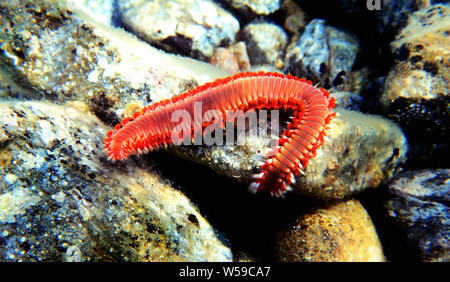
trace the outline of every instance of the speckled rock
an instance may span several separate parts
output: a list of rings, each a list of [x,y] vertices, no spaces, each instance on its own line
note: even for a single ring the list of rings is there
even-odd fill
[[[331,122],[327,135],[329,139],[320,148],[321,153],[310,160],[305,171],[305,176],[299,174],[296,179],[296,184],[291,185],[295,192],[313,197],[325,199],[342,198],[350,196],[368,188],[373,188],[386,181],[399,169],[399,163],[404,162],[407,149],[407,142],[400,128],[395,124],[380,116],[362,114],[358,112],[338,109],[339,116]],[[252,181],[252,175],[257,172],[257,163],[263,161],[265,155],[271,148],[271,142],[277,137],[271,136],[258,135],[256,131],[249,131],[242,144],[211,146],[176,146],[172,148],[173,152],[181,156],[209,166],[214,170],[249,185]]]
[[[154,48],[125,31],[98,23],[77,10],[71,11],[66,8],[59,8],[61,1],[18,1],[12,0],[0,2],[1,11],[0,26],[8,27],[0,34],[1,41],[0,64],[18,84],[38,94],[30,98],[38,98],[45,97],[57,101],[78,100],[87,103],[102,121],[112,125],[120,121],[124,108],[130,103],[138,101],[146,104],[178,94],[199,84],[227,75],[227,73],[206,63],[165,53]]]
[[[387,234],[398,239],[396,243],[401,246],[405,246],[412,252],[412,257],[408,257],[408,260],[435,261],[450,261],[450,211],[449,207],[450,199],[450,169],[439,169],[437,170],[409,171],[401,174],[389,184],[390,192],[396,196],[385,204],[388,221],[392,224],[393,228],[389,229],[392,234]]]
[[[46,102],[21,102],[20,101],[0,102],[0,214],[0,261],[232,261],[231,252],[216,236],[214,230],[187,198],[168,183],[146,164],[132,160],[116,163],[108,161],[102,147],[103,139],[108,128],[81,102],[70,102],[63,105],[57,105]]]
[[[379,28],[381,32],[391,32],[396,33],[407,24],[408,18],[411,14],[422,8],[429,6],[430,0],[384,0],[381,8],[383,12],[378,14],[379,20]]]
[[[305,77],[316,83],[320,82],[322,86],[328,88],[335,87],[343,90],[351,83],[348,79],[359,48],[359,44],[356,38],[352,35],[330,26],[326,26],[324,20],[320,19],[314,19],[306,26],[305,30],[300,37],[294,36],[286,51],[284,71],[301,77]]]
[[[282,28],[274,24],[261,22],[248,24],[241,32],[240,35],[241,40],[245,41],[247,48],[247,52],[249,56],[250,62],[253,65],[259,65],[268,64],[273,65],[282,70],[284,65],[282,59],[284,54],[284,50],[287,44],[288,37]]]
[[[374,226],[369,216],[363,206],[356,200],[350,200],[346,202],[331,203],[327,206],[314,209],[308,213],[300,216],[290,225],[279,231],[276,237],[274,245],[274,256],[277,261],[310,262],[328,262],[332,261],[345,262],[379,262],[385,260],[382,248]]]
[[[276,11],[280,8],[284,1],[285,0],[223,0],[223,2],[227,3],[231,8],[237,10],[244,17],[248,19],[254,18],[255,16],[262,15],[268,15]]]
[[[410,17],[408,24],[391,45],[396,58],[395,65],[387,77],[385,85],[385,91],[381,99],[388,117],[400,123],[411,143],[411,154],[408,158],[412,166],[421,168],[432,167],[430,168],[448,167],[450,158],[448,143],[450,137],[447,130],[441,130],[450,124],[450,113],[448,92],[450,83],[450,51],[442,46],[450,46],[450,40],[448,27],[450,23],[450,6],[440,5],[436,5],[420,10]]]
[[[142,38],[151,43],[162,47],[169,51],[175,52],[204,60],[211,58],[216,47],[225,42],[230,43],[234,41],[235,34],[239,31],[239,22],[228,12],[220,7],[212,1],[208,0],[191,0],[187,1],[171,0],[154,0],[150,1],[144,0],[123,0],[118,2],[122,17],[123,23],[131,30]]]

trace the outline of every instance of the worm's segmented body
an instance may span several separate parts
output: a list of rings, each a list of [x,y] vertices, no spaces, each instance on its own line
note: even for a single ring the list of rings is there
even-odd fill
[[[216,110],[224,115],[229,111],[241,110],[245,112],[251,110],[258,110],[263,108],[289,110],[293,111],[293,117],[289,122],[285,131],[281,133],[279,143],[274,152],[261,167],[262,172],[256,175],[254,181],[249,187],[254,191],[266,191],[277,196],[281,195],[295,179],[295,176],[305,168],[310,158],[315,156],[316,151],[323,143],[327,125],[335,114],[331,110],[334,106],[334,99],[329,97],[328,92],[323,89],[312,86],[311,82],[288,75],[261,72],[255,73],[247,72],[205,84],[187,92],[167,100],[154,103],[135,114],[132,118],[126,118],[111,131],[107,135],[104,142],[109,157],[115,160],[124,159],[132,154],[150,151],[173,143],[172,133],[177,123],[171,121],[171,115],[177,110],[185,110],[194,118],[194,102],[200,102],[202,106],[202,115],[209,110]],[[191,129],[193,135],[204,129],[204,124],[194,122]]]

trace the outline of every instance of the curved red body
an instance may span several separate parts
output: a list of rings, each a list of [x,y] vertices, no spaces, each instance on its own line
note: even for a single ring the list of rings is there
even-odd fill
[[[228,111],[242,110],[243,111],[256,110],[264,108],[273,109],[290,109],[293,113],[293,118],[288,124],[286,130],[280,135],[279,144],[273,155],[269,157],[261,167],[262,173],[258,174],[250,187],[255,191],[267,191],[274,195],[281,195],[294,178],[307,164],[309,159],[315,155],[316,150],[323,144],[326,126],[335,114],[331,110],[334,106],[334,101],[324,89],[312,86],[311,82],[288,75],[261,72],[255,73],[246,72],[205,84],[187,92],[167,100],[157,102],[136,113],[132,118],[126,118],[111,131],[107,135],[104,142],[106,150],[110,158],[117,160],[126,158],[131,154],[149,151],[172,144],[171,135],[172,131],[177,124],[171,121],[171,115],[174,111],[183,109],[193,115],[193,106],[195,102],[201,102],[204,112],[210,110],[218,110],[224,114]],[[204,126],[195,124],[192,129],[192,134],[204,129]]]

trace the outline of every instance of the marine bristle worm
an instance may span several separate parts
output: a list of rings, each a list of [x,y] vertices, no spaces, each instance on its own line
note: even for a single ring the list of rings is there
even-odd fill
[[[194,103],[201,102],[203,113],[209,110],[217,110],[225,115],[227,111],[243,111],[269,109],[290,110],[293,114],[286,128],[280,135],[279,144],[274,152],[261,166],[261,173],[254,175],[254,181],[249,187],[254,191],[266,191],[273,195],[278,196],[284,193],[295,179],[296,175],[304,170],[310,158],[314,157],[318,148],[323,144],[327,125],[335,115],[331,110],[335,105],[334,99],[329,97],[329,93],[324,89],[315,87],[307,80],[277,73],[257,72],[259,73],[246,72],[205,84],[172,98],[155,103],[134,114],[132,118],[126,118],[111,131],[107,135],[104,142],[106,150],[110,158],[115,160],[124,159],[133,154],[150,151],[173,144],[172,131],[177,124],[171,120],[171,114],[178,110],[185,110],[193,116]],[[196,133],[202,133],[207,124],[194,122],[190,128],[193,137]]]

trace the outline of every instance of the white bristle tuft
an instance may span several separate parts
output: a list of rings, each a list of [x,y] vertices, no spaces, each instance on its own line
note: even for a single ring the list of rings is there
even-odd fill
[[[255,174],[251,177],[255,179],[260,179],[264,176],[264,172],[257,174]]]
[[[254,194],[257,192],[260,186],[260,183],[254,182],[252,182],[249,186],[249,191]]]
[[[323,154],[322,150],[316,150],[316,157],[320,157],[324,155]]]
[[[295,177],[293,173],[291,173],[290,176],[290,180],[293,185],[294,183],[295,185],[296,181]]]

